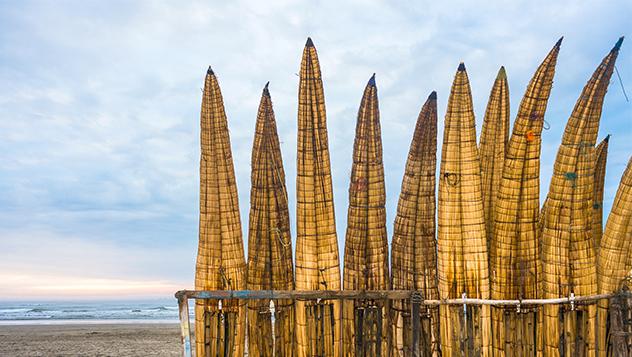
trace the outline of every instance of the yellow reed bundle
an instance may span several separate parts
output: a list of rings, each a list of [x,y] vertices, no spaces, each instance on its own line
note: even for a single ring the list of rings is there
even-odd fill
[[[509,91],[505,69],[501,67],[498,73],[491,91],[483,123],[479,146],[479,150],[481,165],[481,173],[483,200],[488,248],[490,248],[495,222],[494,215],[498,190],[499,190],[503,172],[503,164],[509,137],[509,118],[510,114],[509,95]],[[493,255],[493,251],[489,251],[489,255]]]
[[[631,268],[630,255],[632,236],[632,159],[631,157],[621,180],[608,218],[598,254],[598,277],[599,293],[612,293],[618,290],[623,279],[628,276]],[[608,310],[608,300],[601,300],[599,304],[598,328],[599,344],[599,356],[606,356],[606,346]]]
[[[481,186],[481,174],[476,141],[476,132],[469,80],[463,63],[461,63],[455,76],[450,95],[446,114],[439,185],[438,230],[438,269],[439,291],[441,298],[460,298],[464,292],[468,297],[486,299],[490,297],[487,248]],[[450,307],[443,305],[441,309],[441,321],[440,325],[443,356],[455,356],[463,353],[459,339],[461,331],[472,331],[471,341],[473,353],[488,356],[491,351],[490,310],[488,306],[472,309],[468,317],[472,328],[468,329],[459,319],[462,312],[462,307]]]
[[[621,38],[595,71],[583,90],[568,121],[555,162],[547,201],[542,233],[542,287],[544,298],[566,297],[573,293],[577,295],[591,295],[597,292],[596,249],[592,235],[593,193],[595,162],[594,147],[596,142],[603,101],[611,77],[622,40]],[[594,304],[562,314],[563,323],[560,322],[560,306],[545,306],[543,320],[544,354],[548,356],[558,356],[560,348],[564,348],[565,353],[572,355],[594,355],[596,351],[595,339],[596,307]],[[559,339],[563,332],[563,342]]]
[[[298,117],[297,191],[296,285],[296,290],[339,290],[341,286],[340,281],[340,271],[330,163],[327,133],[325,102],[321,73],[317,53],[312,41],[308,39],[303,52],[300,74]],[[296,323],[297,357],[320,355],[338,356],[341,338],[339,325],[340,305],[337,301],[329,302],[319,305],[312,302],[296,301]]]
[[[267,84],[263,91],[257,117],[251,164],[251,184],[248,256],[248,270],[247,289],[252,290],[293,290],[294,284],[291,240],[287,193],[285,183],[285,176],[276,124],[270,95]],[[275,299],[274,304],[274,332],[272,326],[272,315],[270,309],[270,300],[252,300],[248,302],[248,335],[249,355],[254,356],[292,356],[294,341],[294,304],[292,300]]]
[[[608,149],[610,135],[608,135],[596,146],[595,151],[596,160],[595,167],[593,197],[593,214],[592,218],[593,234],[593,238],[595,241],[595,247],[599,250],[601,238],[603,233],[603,202],[606,168]]]
[[[345,290],[389,290],[388,243],[386,225],[384,170],[382,158],[382,149],[379,108],[374,74],[366,85],[358,113],[353,154],[353,161],[349,191],[348,224],[346,233],[343,282]],[[383,301],[358,301],[345,301],[343,307],[345,356],[387,354],[389,324],[377,320],[388,320],[388,304]]]
[[[497,194],[490,253],[491,293],[493,299],[515,299],[538,298],[538,258],[539,178],[541,139],[545,113],[552,86],[556,63],[561,43],[561,38],[547,55],[534,74],[525,92],[517,114],[503,164],[503,172]],[[495,356],[514,356],[534,354],[536,341],[534,334],[535,315],[533,311],[525,310],[523,314],[518,315],[513,308],[509,309],[493,307],[492,311],[493,327],[493,348]]]
[[[433,91],[422,107],[417,120],[406,164],[395,220],[392,244],[391,277],[393,290],[415,290],[421,293],[423,299],[438,299],[435,213],[436,207],[436,161],[437,139],[437,93]],[[392,313],[393,355],[398,356],[412,356],[412,318],[421,319],[421,347],[423,356],[440,356],[439,319],[439,307],[421,307],[419,316],[411,316],[411,307],[409,301],[393,301],[391,308]]]
[[[243,290],[246,286],[246,266],[244,255],[237,191],[226,116],[219,84],[213,71],[209,68],[206,76],[202,102],[201,117],[200,202],[199,244],[196,267],[195,288],[199,290]],[[195,323],[197,356],[214,356],[226,354],[238,357],[244,355],[244,348],[246,309],[244,303],[237,300],[230,301],[224,300],[220,308],[217,300],[197,300],[195,308],[196,325]]]

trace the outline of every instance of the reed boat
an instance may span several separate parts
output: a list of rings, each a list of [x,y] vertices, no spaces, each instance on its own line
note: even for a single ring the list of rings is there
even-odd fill
[[[250,217],[249,222],[247,289],[252,290],[294,290],[294,282],[288,202],[282,158],[274,113],[270,94],[266,83],[258,110],[252,154],[251,167]],[[252,300],[248,302],[248,336],[249,356],[292,356],[294,345],[294,304],[292,300],[274,299],[274,311],[270,312],[270,300]],[[271,324],[274,316],[274,330]]]
[[[320,67],[316,49],[309,37],[304,48],[301,64],[298,104],[297,201],[297,227],[295,277],[295,286],[297,290],[340,290],[340,267],[337,240],[326,116],[325,101]],[[338,356],[341,339],[339,324],[341,308],[339,301],[328,301],[314,302],[296,301],[296,330],[297,356]]]
[[[591,295],[597,293],[597,264],[592,222],[593,208],[595,164],[595,148],[604,97],[606,93],[623,38],[621,38],[603,60],[584,88],[568,120],[556,158],[547,200],[542,228],[542,289],[544,298],[568,297],[572,293],[576,295]],[[596,305],[592,304],[573,310],[560,312],[560,307],[556,305],[545,306],[542,329],[544,336],[543,354],[547,356],[558,356],[561,347],[568,355],[596,355]]]
[[[623,279],[629,276],[632,266],[630,260],[632,230],[632,158],[630,158],[622,177],[604,231],[598,255],[598,279],[599,293],[612,293],[618,290]],[[599,356],[605,356],[607,351],[606,340],[608,333],[607,327],[608,313],[608,300],[600,300],[599,305],[598,318]]]
[[[490,295],[488,267],[488,258],[481,184],[481,173],[476,140],[475,122],[470,87],[465,65],[461,62],[456,73],[449,98],[446,116],[440,170],[438,216],[438,282],[440,298],[445,299],[466,296],[472,298],[489,299]],[[469,324],[459,318],[463,316],[459,311],[460,307],[442,305],[440,309],[440,336],[443,347],[442,352],[444,356],[474,355],[490,356],[490,306],[483,306],[474,308],[468,307]],[[460,338],[462,331],[466,331],[470,345],[466,348]]]
[[[437,140],[437,94],[433,91],[424,103],[418,116],[404,172],[394,226],[391,257],[391,281],[393,290],[414,290],[420,292],[422,299],[438,299],[436,240],[436,162]],[[392,314],[392,349],[395,356],[413,356],[412,319],[419,319],[421,327],[421,351],[415,351],[421,356],[441,357],[439,326],[439,307],[421,307],[419,316],[411,316],[410,301],[393,301],[391,308]]]
[[[345,290],[386,290],[390,288],[389,275],[385,201],[386,201],[379,108],[375,75],[366,84],[358,113],[353,152],[353,160],[350,185],[344,260],[343,286]],[[343,302],[344,335],[343,339],[346,356],[369,356],[388,355],[390,326],[387,322],[389,317],[388,305],[383,301],[357,300]]]
[[[503,173],[503,164],[509,137],[509,120],[510,114],[509,91],[505,68],[501,67],[498,72],[489,97],[482,128],[479,145],[479,151],[481,166],[481,175],[483,200],[488,248],[491,248],[491,242],[495,224],[494,215],[496,204],[496,199]],[[493,252],[489,251],[489,256],[493,255]]]
[[[603,203],[606,169],[607,158],[610,134],[608,135],[595,147],[595,154],[596,158],[595,167],[594,179],[593,212],[592,219],[594,246],[599,249],[603,231]]]
[[[553,82],[556,64],[562,38],[553,47],[536,70],[526,89],[515,120],[503,163],[503,170],[498,189],[493,219],[490,262],[491,278],[491,295],[493,299],[534,299],[539,297],[538,280],[539,273],[538,252],[539,193],[540,189],[539,180],[541,144],[541,135],[544,124],[544,118]],[[535,325],[536,321],[535,312],[529,309],[523,309],[521,314],[501,307],[492,307],[493,356],[509,356],[534,355],[536,347]]]
[[[199,290],[243,290],[246,286],[246,270],[237,190],[230,143],[229,133],[222,95],[216,75],[209,66],[204,84],[201,112],[200,206],[199,241],[195,279],[195,288]],[[223,300],[221,306],[217,300],[197,300],[195,308],[196,356],[207,356],[228,355],[238,357],[244,355],[244,345],[246,322],[246,309],[244,301],[234,300]]]

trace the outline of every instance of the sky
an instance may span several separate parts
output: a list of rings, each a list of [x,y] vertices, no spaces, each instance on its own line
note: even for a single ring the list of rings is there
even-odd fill
[[[607,1],[344,1],[18,1],[0,0],[0,300],[33,300],[165,297],[180,289],[192,288],[198,236],[199,166],[199,115],[204,77],[210,64],[219,78],[228,117],[239,194],[241,217],[246,242],[250,183],[250,158],[257,108],[263,86],[269,80],[285,166],[293,236],[295,232],[295,196],[298,72],[305,39],[311,35],[319,53],[325,89],[339,247],[343,253],[353,137],[357,112],[365,82],[375,72],[380,103],[387,199],[387,226],[390,239],[406,157],[418,111],[432,89],[438,92],[440,145],[447,98],[459,62],[464,61],[471,81],[478,134],[493,81],[501,64],[506,67],[510,89],[512,122],[527,84],[538,65],[560,36],[564,36],[553,87],[545,119],[551,128],[543,133],[541,176],[541,202],[547,191],[555,155],[565,124],[586,80],[621,35],[627,36],[616,64],[624,87],[632,96],[631,1]],[[616,73],[606,94],[599,139],[611,133],[604,206],[609,212],[620,177],[632,153],[632,104],[626,100]]]

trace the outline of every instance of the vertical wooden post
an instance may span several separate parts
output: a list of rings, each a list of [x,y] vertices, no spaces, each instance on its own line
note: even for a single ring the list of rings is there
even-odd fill
[[[344,342],[344,333],[343,312],[345,303],[345,299],[338,299],[340,307],[339,310],[338,322],[339,326],[338,325],[340,336],[340,341],[338,341],[339,345],[339,357],[343,357],[345,355],[346,351],[346,346]],[[332,314],[332,321],[334,317],[333,311]],[[333,342],[336,343],[335,338],[334,336]]]
[[[420,312],[420,303],[422,299],[420,293],[416,292],[411,294],[411,308],[412,334],[412,357],[420,357],[420,345],[419,341],[420,335],[420,318],[419,320]]]
[[[179,312],[181,332],[181,340],[183,348],[182,357],[192,357],[191,346],[191,340],[189,314],[188,298],[184,295],[180,295],[178,298]]]

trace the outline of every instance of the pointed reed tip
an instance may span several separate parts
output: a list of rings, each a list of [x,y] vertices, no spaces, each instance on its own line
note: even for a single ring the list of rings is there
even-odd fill
[[[210,65],[207,70],[207,75],[214,75],[214,71],[212,69]]]
[[[563,37],[562,35],[556,43],[554,47],[559,48],[561,45],[564,38],[564,35]]]
[[[265,85],[263,90],[263,94],[269,97],[270,96],[268,87],[270,82],[268,81]]]
[[[311,37],[308,37],[305,45],[307,47],[314,47],[313,41],[312,41]]]
[[[461,62],[458,67],[458,71],[464,71],[466,70],[464,62]]]
[[[624,40],[624,36],[621,36],[616,43],[612,50],[613,51],[618,51],[620,48]]]
[[[497,78],[498,77],[500,79],[506,79],[506,71],[504,66],[501,66],[498,72]]]
[[[429,100],[435,100],[437,99],[437,95],[436,91],[432,91],[428,97]]]
[[[374,72],[372,76],[369,80],[367,85],[370,86],[374,86],[376,85],[375,80],[375,74]]]

